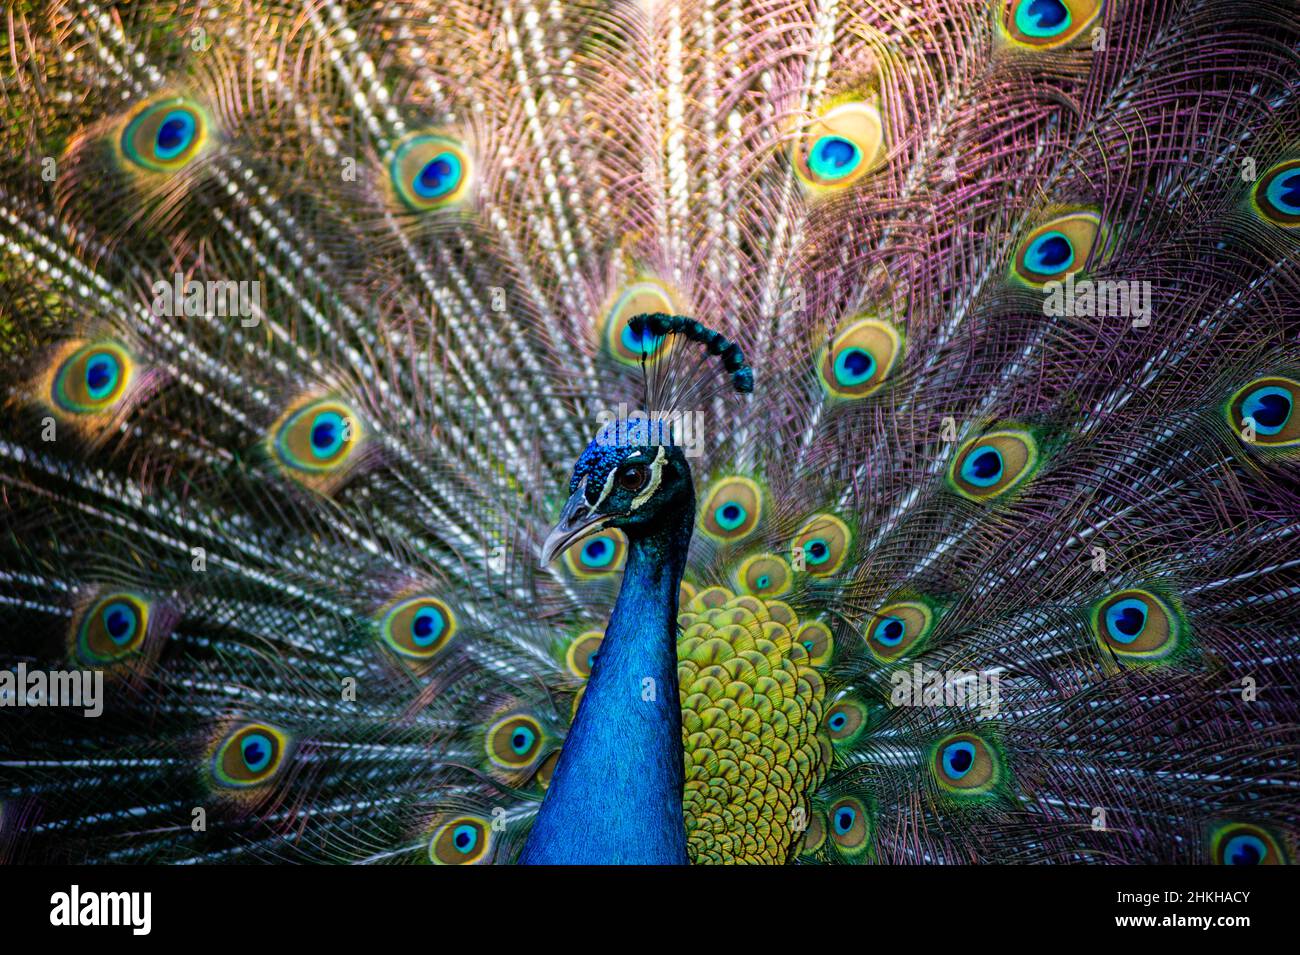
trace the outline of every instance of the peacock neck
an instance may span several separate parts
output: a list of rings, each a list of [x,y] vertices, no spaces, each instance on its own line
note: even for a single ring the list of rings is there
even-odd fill
[[[551,782],[520,861],[526,864],[685,864],[687,860],[682,808],[684,771],[676,654],[676,625],[679,591],[694,520],[693,498],[676,514],[644,536],[629,532],[628,558],[620,592],[577,713],[566,738]]]

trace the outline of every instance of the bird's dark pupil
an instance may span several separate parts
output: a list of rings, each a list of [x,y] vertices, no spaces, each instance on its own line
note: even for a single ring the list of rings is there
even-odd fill
[[[1031,0],[1028,12],[1030,16],[1035,17],[1040,28],[1047,29],[1058,26],[1068,18],[1068,8],[1059,0]]]
[[[1284,174],[1284,180],[1282,184],[1282,201],[1292,208],[1300,207],[1300,170]]]
[[[1115,627],[1128,636],[1134,636],[1141,632],[1144,626],[1146,617],[1142,611],[1133,607],[1125,607],[1120,612],[1115,622]]]
[[[87,368],[87,384],[93,390],[97,390],[101,389],[108,384],[110,377],[109,364],[105,361],[97,361],[89,364]]]
[[[896,640],[902,637],[904,630],[904,625],[899,621],[895,620],[887,623],[884,627],[884,635],[890,640]]]
[[[330,421],[317,423],[313,428],[312,433],[312,442],[315,447],[322,448],[328,448],[333,441],[335,433],[335,427]]]
[[[1274,393],[1265,395],[1258,399],[1259,408],[1254,412],[1253,417],[1257,423],[1266,427],[1278,427],[1286,421],[1291,411],[1291,402],[1286,396]]]
[[[158,146],[165,151],[173,150],[179,147],[183,141],[183,134],[186,124],[180,118],[172,118],[160,125],[157,137]]]
[[[737,520],[740,516],[740,510],[735,504],[729,504],[724,507],[722,513],[725,520],[732,521]]]
[[[1232,857],[1232,864],[1237,865],[1258,865],[1262,858],[1258,847],[1248,842],[1243,841],[1235,847]]]
[[[1072,253],[1070,244],[1063,236],[1052,236],[1044,241],[1040,247],[1040,260],[1042,265],[1050,267],[1058,267],[1063,265],[1069,260]]]
[[[844,364],[846,368],[853,376],[858,377],[868,373],[872,366],[872,361],[869,355],[858,349],[851,349],[844,357]]]
[[[821,148],[823,159],[837,169],[841,169],[852,162],[856,151],[854,146],[846,140],[838,137],[833,137],[824,141]]]
[[[950,754],[950,763],[955,773],[963,773],[970,768],[973,760],[972,754],[965,749],[955,749]]]
[[[1002,465],[998,454],[990,449],[976,455],[971,466],[975,477],[982,479],[989,479],[995,477],[1001,470]]]
[[[127,631],[129,624],[127,616],[123,611],[115,609],[108,614],[105,622],[110,635],[114,637],[120,637]]]
[[[444,159],[437,159],[426,164],[420,174],[421,184],[428,188],[435,188],[439,186],[444,178],[452,173],[451,164]]]

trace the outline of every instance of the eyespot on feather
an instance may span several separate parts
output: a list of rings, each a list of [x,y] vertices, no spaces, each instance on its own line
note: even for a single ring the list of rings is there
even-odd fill
[[[1021,484],[1033,474],[1039,462],[1037,443],[1032,434],[1027,431],[1006,429],[989,433],[969,439],[962,445],[948,470],[948,483],[951,489],[967,499],[981,501],[999,497]]]
[[[810,123],[792,147],[792,161],[797,178],[812,192],[839,190],[851,185],[878,168],[885,154],[883,118],[876,104],[862,101],[849,101],[831,107]]]
[[[1234,393],[1225,406],[1225,414],[1229,425],[1243,443],[1272,448],[1287,448],[1300,446],[1300,415],[1295,414],[1295,405],[1300,393],[1300,382],[1281,376],[1266,376],[1254,380]],[[1247,441],[1246,436],[1248,429],[1253,433],[1253,440]]]
[[[762,492],[757,483],[748,478],[740,476],[724,477],[715,482],[708,493],[701,511],[699,526],[702,533],[715,541],[729,543],[744,539],[758,526],[762,515]]]
[[[1018,45],[1035,49],[1056,49],[1071,43],[1098,20],[1104,6],[1103,0],[1011,0],[1003,24],[1005,35]]]
[[[1000,780],[1002,773],[999,754],[979,735],[972,733],[958,733],[940,739],[931,750],[930,764],[933,777],[940,788],[949,794],[963,798],[986,795],[992,792]]]
[[[488,857],[492,844],[492,831],[489,821],[479,816],[464,815],[449,820],[437,827],[429,840],[429,860],[436,865],[470,865],[484,862]]]
[[[1112,594],[1095,605],[1091,614],[1093,632],[1100,645],[1122,660],[1135,664],[1158,663],[1166,660],[1179,649],[1182,632],[1182,620],[1170,604],[1150,591],[1139,589],[1125,589]]]
[[[211,764],[211,771],[217,785],[222,788],[243,789],[259,786],[276,776],[283,764],[290,743],[288,735],[266,723],[250,723],[239,726],[228,733],[215,749]]]
[[[1013,277],[1032,287],[1042,287],[1048,282],[1063,281],[1067,275],[1079,272],[1085,268],[1096,244],[1101,228],[1101,215],[1092,211],[1077,211],[1059,216],[1035,228],[1020,244],[1012,268]]]
[[[147,103],[139,108],[125,126],[118,145],[123,156],[136,166],[153,173],[174,173],[189,164],[204,148],[208,141],[211,122],[206,112],[193,101],[183,96],[168,96]]]
[[[875,318],[866,318],[855,322],[839,334],[821,354],[818,364],[819,376],[824,389],[831,397],[850,400],[864,398],[878,391],[886,382],[902,350],[902,336],[890,323]]]
[[[391,185],[400,202],[411,212],[424,213],[454,205],[467,195],[472,176],[472,162],[463,145],[450,137],[429,133],[419,133],[406,138],[395,148],[389,168]]]
[[[456,617],[444,602],[432,596],[414,596],[399,601],[382,610],[379,615],[379,636],[385,646],[402,657],[423,662],[429,661],[445,648],[456,632],[457,624]]]

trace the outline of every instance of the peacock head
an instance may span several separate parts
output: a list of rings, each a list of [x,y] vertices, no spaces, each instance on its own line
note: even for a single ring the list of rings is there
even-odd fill
[[[683,449],[673,444],[619,443],[616,424],[612,423],[604,428],[579,457],[570,481],[570,496],[555,527],[544,542],[541,554],[542,563],[547,564],[581,537],[609,527],[622,529],[630,538],[648,536],[661,528],[671,519],[693,511],[694,496],[690,469]]]
[[[622,529],[630,540],[645,538],[687,519],[687,541],[694,510],[694,492],[687,456],[676,437],[681,435],[673,420],[681,421],[680,411],[667,410],[650,416],[638,412],[639,420],[609,419],[578,459],[570,481],[570,495],[557,524],[543,543],[540,557],[544,566],[583,536],[610,527]],[[677,334],[720,359],[733,389],[744,395],[753,390],[753,373],[737,344],[687,317],[662,314],[636,315],[627,322],[631,336],[643,343],[643,355],[664,352],[654,340]],[[659,365],[654,375],[647,375],[646,406],[663,409],[677,408],[684,394],[702,402],[710,389],[701,387],[700,362],[694,362],[683,372]]]

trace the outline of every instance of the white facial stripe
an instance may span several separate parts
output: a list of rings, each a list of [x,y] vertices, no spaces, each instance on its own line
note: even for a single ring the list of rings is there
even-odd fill
[[[663,465],[666,458],[666,450],[662,445],[657,447],[656,457],[650,465],[651,471],[650,479],[645,488],[631,503],[631,510],[635,511],[651,497],[657,490],[661,482]]]
[[[618,468],[612,468],[607,475],[603,488],[596,502],[590,507],[593,512],[599,509],[600,507],[613,490],[614,481]]]

